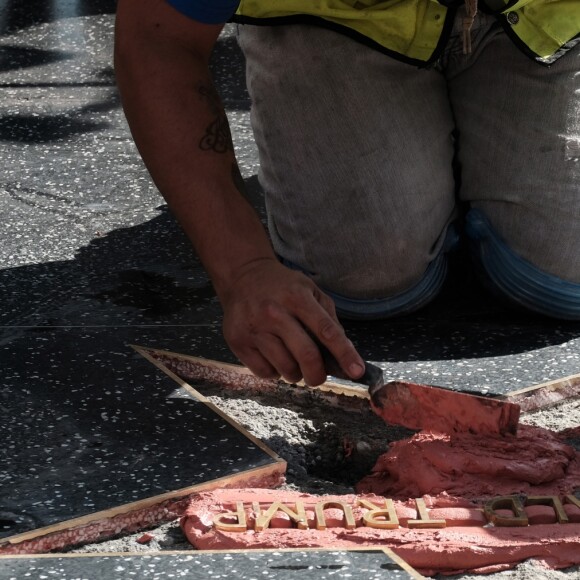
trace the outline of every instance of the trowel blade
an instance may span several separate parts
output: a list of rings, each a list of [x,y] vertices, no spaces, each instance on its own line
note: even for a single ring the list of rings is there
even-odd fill
[[[388,423],[400,425],[412,429],[427,430],[446,433],[461,432],[496,435],[516,434],[520,412],[519,405],[504,400],[464,393],[445,388],[400,381],[393,381],[380,386],[371,387],[369,391],[373,411]]]

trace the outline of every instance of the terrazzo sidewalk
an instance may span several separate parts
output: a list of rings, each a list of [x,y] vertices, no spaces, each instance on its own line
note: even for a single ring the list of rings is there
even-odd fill
[[[114,0],[16,0],[0,3],[0,152],[5,166],[0,178],[0,211],[4,218],[0,234],[0,348],[2,375],[0,386],[0,437],[4,443],[0,457],[0,550],[6,538],[222,477],[271,465],[279,461],[232,429],[131,349],[133,344],[235,363],[222,338],[220,309],[206,274],[145,171],[129,134],[114,83],[112,51]],[[388,378],[487,391],[506,392],[580,372],[580,324],[554,322],[508,310],[483,292],[469,272],[450,279],[442,296],[426,310],[411,317],[384,323],[347,324],[347,330],[365,358],[383,363]],[[264,215],[257,175],[258,160],[250,129],[249,102],[243,83],[243,61],[235,45],[233,27],[226,27],[214,54],[214,68],[232,127],[239,162],[250,195]],[[209,446],[200,442],[206,435],[213,443]]]

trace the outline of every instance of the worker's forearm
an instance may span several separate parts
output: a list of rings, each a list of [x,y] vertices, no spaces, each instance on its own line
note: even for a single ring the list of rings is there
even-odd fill
[[[191,239],[212,279],[224,310],[224,336],[235,354],[258,376],[268,378],[283,376],[294,382],[303,378],[310,384],[319,384],[325,380],[326,374],[320,352],[310,334],[327,347],[345,371],[355,379],[364,371],[362,360],[340,326],[331,300],[305,275],[285,267],[277,261],[261,222],[240,191],[240,180],[225,114],[211,82],[207,64],[210,52],[220,31],[220,26],[203,24],[180,13],[163,0],[118,0],[115,50],[116,70],[125,110],[136,142],[153,178]]]
[[[226,292],[228,286],[248,265],[257,260],[274,258],[270,243],[258,217],[240,190],[244,186],[235,159],[227,118],[211,80],[205,57],[180,46],[156,46],[152,48],[134,43],[129,48],[122,42],[116,42],[116,72],[125,112],[138,148],[156,184],[193,243],[218,292]]]

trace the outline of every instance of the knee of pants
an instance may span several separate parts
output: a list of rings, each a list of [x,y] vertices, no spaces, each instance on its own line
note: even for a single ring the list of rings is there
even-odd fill
[[[358,300],[368,300],[381,299],[405,293],[408,289],[414,287],[423,277],[433,258],[425,252],[416,251],[411,247],[400,248],[398,251],[392,248],[386,251],[382,252],[376,248],[359,248],[355,251],[348,251],[344,253],[338,250],[334,260],[322,264],[319,259],[312,275],[313,280],[321,287],[335,294]]]
[[[354,218],[347,223],[348,235],[332,221],[324,220],[306,233],[306,238],[296,239],[292,245],[286,237],[275,246],[278,253],[309,274],[318,286],[334,294],[357,300],[368,300],[383,299],[402,294],[421,283],[433,262],[441,252],[447,251],[457,237],[455,226],[448,223],[454,218],[452,214],[430,224],[410,219],[406,222],[401,218],[399,223],[383,219]]]
[[[491,289],[506,297],[511,301],[532,311],[558,319],[580,320],[580,283],[564,279],[546,271],[517,253],[499,234],[487,215],[479,209],[471,209],[466,216],[466,231],[475,262],[484,280]]]
[[[413,276],[411,284],[405,283],[404,288],[396,291],[391,290],[399,283],[394,279],[394,274],[387,269],[382,270],[379,263],[367,262],[364,268],[367,275],[362,276],[360,270],[349,276],[349,285],[345,285],[343,279],[338,290],[333,284],[332,278],[325,278],[321,284],[320,276],[316,276],[287,260],[282,260],[287,266],[304,271],[311,276],[334,301],[338,315],[344,318],[359,320],[385,319],[410,313],[423,307],[436,297],[444,283],[447,273],[447,252],[455,247],[459,238],[456,228],[452,224],[442,236],[434,257],[429,261],[424,259],[407,264],[407,269],[399,269],[399,276]],[[369,284],[365,289],[365,278]]]

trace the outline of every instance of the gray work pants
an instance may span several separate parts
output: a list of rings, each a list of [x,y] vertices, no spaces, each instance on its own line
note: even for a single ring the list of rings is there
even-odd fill
[[[335,298],[377,304],[392,297],[407,296],[402,313],[426,302],[413,291],[422,284],[431,298],[442,284],[441,272],[425,283],[450,238],[448,228],[458,214],[458,205],[471,206],[514,256],[543,275],[568,282],[580,301],[580,51],[576,48],[549,68],[536,63],[516,48],[491,16],[478,15],[472,31],[472,54],[463,55],[460,13],[451,40],[437,66],[423,70],[400,62],[336,32],[305,25],[239,27],[239,41],[247,60],[247,80],[252,102],[252,122],[260,157],[260,180],[265,191],[270,233],[276,252],[288,263],[303,270]],[[455,158],[460,172],[452,170]]]

